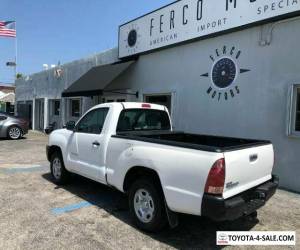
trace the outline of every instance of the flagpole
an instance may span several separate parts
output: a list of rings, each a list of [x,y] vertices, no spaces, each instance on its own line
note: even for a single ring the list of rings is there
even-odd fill
[[[17,58],[18,51],[17,44],[18,46],[17,41],[17,25],[15,20],[15,29],[16,33],[15,40],[15,65],[14,72],[15,70],[14,75],[15,83],[17,79],[17,63],[18,65]]]

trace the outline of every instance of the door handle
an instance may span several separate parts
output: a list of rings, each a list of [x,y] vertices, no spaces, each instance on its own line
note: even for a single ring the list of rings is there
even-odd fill
[[[93,147],[99,147],[100,145],[101,144],[97,141],[95,141],[92,143]]]
[[[253,154],[249,156],[249,158],[250,162],[254,162],[258,159],[258,155],[257,154]]]

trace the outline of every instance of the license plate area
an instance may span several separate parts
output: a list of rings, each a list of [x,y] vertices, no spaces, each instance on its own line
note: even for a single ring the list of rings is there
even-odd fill
[[[253,199],[255,200],[251,200],[247,202],[244,210],[244,215],[248,215],[254,212],[259,208],[265,205],[265,200],[259,199]]]

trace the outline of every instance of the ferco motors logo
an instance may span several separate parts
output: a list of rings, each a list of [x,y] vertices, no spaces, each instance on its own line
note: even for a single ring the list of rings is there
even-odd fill
[[[209,60],[210,60],[212,64],[210,71],[203,74],[202,73],[201,77],[210,78],[210,84],[206,92],[212,99],[219,101],[224,100],[226,101],[230,99],[234,98],[240,94],[241,92],[238,79],[240,75],[246,73],[250,71],[250,69],[239,66],[239,60],[243,53],[235,46],[225,46],[225,45],[221,48],[216,48],[214,52],[209,56]]]

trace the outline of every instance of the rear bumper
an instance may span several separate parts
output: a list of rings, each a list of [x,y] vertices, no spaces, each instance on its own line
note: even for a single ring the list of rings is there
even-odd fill
[[[203,196],[202,207],[202,211],[201,215],[209,218],[213,220],[218,221],[234,220],[239,218],[250,214],[254,212],[265,204],[275,193],[279,183],[279,179],[277,176],[273,176],[271,180],[256,187],[252,189],[246,191],[238,195],[225,200],[221,197],[206,194]]]

